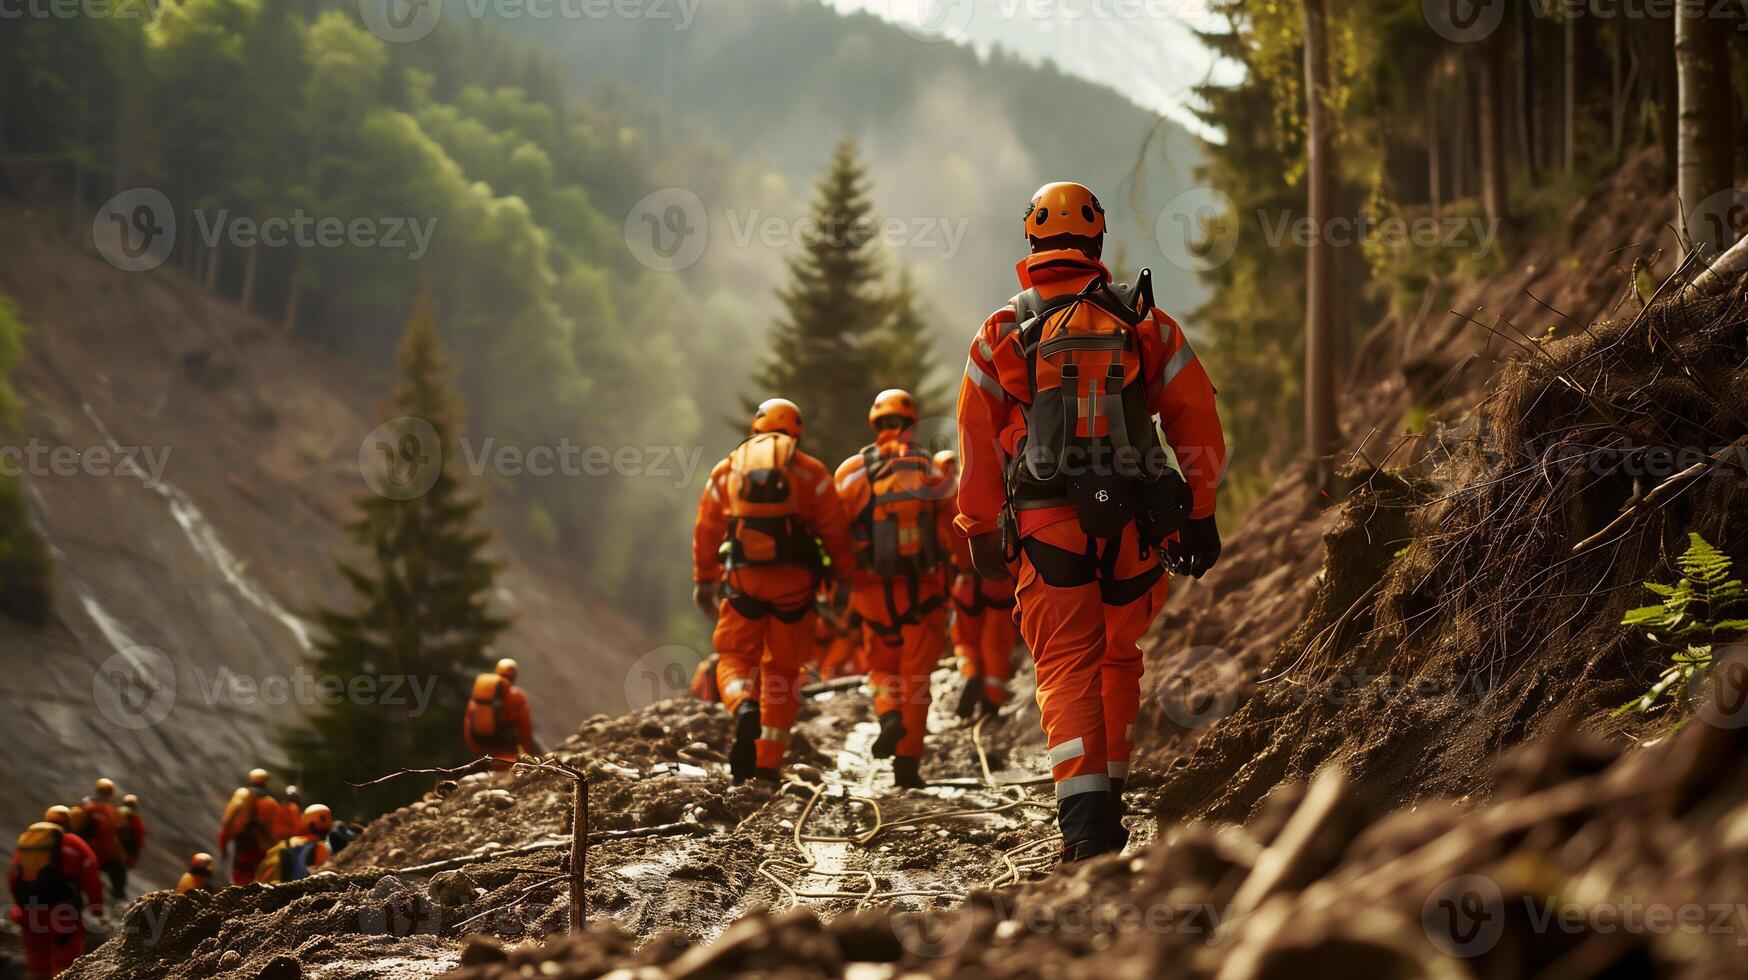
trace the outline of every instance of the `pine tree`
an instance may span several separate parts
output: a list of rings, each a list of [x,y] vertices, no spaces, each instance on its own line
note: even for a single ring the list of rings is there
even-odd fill
[[[912,275],[907,267],[900,267],[893,287],[885,302],[884,318],[879,331],[871,340],[869,350],[877,389],[896,387],[911,390],[924,414],[939,415],[951,410],[945,388],[935,376],[937,358],[919,302]]]
[[[467,493],[455,464],[462,407],[452,384],[427,285],[417,299],[399,348],[400,380],[389,400],[389,416],[411,421],[385,451],[404,480],[371,484],[380,491],[363,497],[348,532],[369,556],[363,563],[337,562],[354,595],[352,610],[319,610],[314,670],[319,680],[332,677],[348,683],[347,692],[315,712],[307,727],[289,734],[285,744],[311,800],[325,801],[345,813],[372,815],[407,802],[423,788],[410,778],[358,790],[348,787],[402,769],[457,765],[467,757],[460,738],[471,676],[488,667],[488,648],[508,623],[488,609],[498,565],[482,555],[490,536],[474,526],[481,500]]]
[[[836,148],[830,168],[818,183],[810,212],[816,231],[808,237],[802,253],[789,261],[791,284],[778,292],[785,311],[773,331],[770,356],[754,377],[761,389],[747,399],[749,408],[766,397],[787,397],[801,406],[807,426],[806,449],[832,466],[870,440],[864,412],[879,388],[872,349],[886,318],[887,305],[877,286],[880,272],[873,241],[876,228],[865,169],[858,159],[854,141],[846,137]]]

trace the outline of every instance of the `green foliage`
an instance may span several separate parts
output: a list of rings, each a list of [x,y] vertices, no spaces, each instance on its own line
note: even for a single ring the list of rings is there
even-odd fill
[[[52,611],[51,577],[52,561],[47,546],[34,526],[22,486],[14,476],[0,476],[0,610],[27,623],[39,624],[47,621]],[[10,375],[20,356],[27,328],[14,302],[8,296],[0,295],[0,426],[9,429],[17,424],[19,409],[18,397],[10,381]]]
[[[807,236],[801,254],[789,260],[791,283],[779,293],[785,312],[771,334],[771,351],[755,377],[760,391],[745,398],[747,410],[766,397],[788,397],[801,407],[806,423],[806,448],[831,466],[870,440],[865,411],[876,393],[886,387],[905,387],[920,398],[933,361],[909,278],[902,273],[892,294],[880,292],[880,257],[872,233],[876,225],[865,168],[859,160],[853,139],[840,142],[831,166],[818,183],[811,213],[818,233]]]
[[[402,781],[364,788],[351,787],[397,770],[454,765],[465,760],[460,740],[469,679],[489,667],[489,647],[508,623],[488,608],[499,565],[482,556],[490,535],[475,528],[481,501],[466,490],[456,464],[462,409],[449,380],[449,370],[428,293],[420,293],[398,354],[402,373],[385,416],[424,419],[436,432],[443,452],[431,488],[407,500],[384,495],[365,496],[348,531],[369,557],[362,563],[339,562],[339,570],[354,592],[351,609],[320,609],[316,618],[322,632],[313,666],[318,677],[373,680],[380,698],[347,696],[317,712],[306,728],[289,733],[284,746],[319,799],[365,816],[394,808],[418,794],[416,782]],[[397,677],[400,704],[390,704],[387,693]]]
[[[1665,698],[1678,702],[1705,679],[1712,666],[1715,645],[1748,634],[1748,590],[1741,579],[1731,577],[1732,559],[1696,533],[1689,532],[1689,546],[1675,564],[1682,577],[1673,585],[1645,582],[1646,588],[1663,600],[1654,605],[1631,609],[1624,617],[1621,624],[1645,630],[1649,639],[1660,648],[1673,648],[1672,663],[1646,693],[1617,709],[1617,713],[1646,713]]]

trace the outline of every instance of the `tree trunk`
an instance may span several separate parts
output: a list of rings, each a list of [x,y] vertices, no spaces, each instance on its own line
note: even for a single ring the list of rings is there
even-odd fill
[[[296,278],[295,269],[292,280],[288,288],[288,295],[282,319],[282,327],[286,334],[295,335],[297,331],[301,296],[301,290]]]
[[[1674,47],[1674,24],[1669,18],[1661,18],[1656,21],[1657,80],[1658,96],[1658,136],[1663,158],[1663,187],[1673,186],[1677,183],[1678,147],[1679,86]]]
[[[1330,121],[1328,111],[1327,15],[1323,0],[1304,0],[1304,50],[1307,136],[1307,212],[1314,233],[1307,255],[1307,290],[1305,412],[1307,447],[1316,464],[1318,485],[1327,485],[1333,475],[1331,461],[1339,436],[1334,391],[1334,253],[1327,236],[1333,199]]]
[[[1428,183],[1430,210],[1435,217],[1441,216],[1443,208],[1440,118],[1438,112],[1439,94],[1438,85],[1439,73],[1435,72],[1429,77],[1425,90],[1425,115]]]
[[[239,300],[239,304],[246,310],[251,308],[257,277],[260,251],[261,247],[257,244],[247,250],[246,254],[244,274]]]
[[[1516,73],[1517,137],[1520,148],[1522,165],[1532,184],[1537,183],[1539,172],[1536,137],[1537,127],[1536,120],[1537,80],[1534,63],[1533,36],[1534,19],[1528,4],[1519,5],[1518,31],[1516,50]]]
[[[1677,170],[1681,226],[1688,249],[1704,249],[1715,255],[1728,245],[1722,209],[1710,206],[1709,197],[1730,187],[1732,177],[1729,60],[1725,22],[1709,18],[1706,11],[1691,4],[1678,4],[1675,31],[1679,102]]]
[[[1508,215],[1505,141],[1503,48],[1500,39],[1496,35],[1480,43],[1479,86],[1479,130],[1481,201],[1484,215],[1491,222],[1502,222]]]
[[[1568,17],[1565,21],[1563,31],[1562,136],[1563,170],[1569,175],[1574,173],[1576,168],[1576,145],[1578,66],[1578,22],[1576,18]]]

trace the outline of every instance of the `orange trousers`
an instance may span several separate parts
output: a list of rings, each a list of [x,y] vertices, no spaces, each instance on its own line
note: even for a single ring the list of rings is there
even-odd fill
[[[68,969],[74,960],[84,953],[86,934],[83,923],[66,932],[38,932],[22,926],[19,930],[26,954],[26,967],[32,977],[54,977]]]
[[[1084,792],[1109,791],[1112,779],[1127,778],[1143,665],[1138,642],[1165,600],[1168,586],[1158,549],[1141,550],[1133,526],[1114,542],[1091,542],[1073,519],[1038,527],[1023,539],[1016,577],[1021,635],[1031,650],[1037,672],[1037,694],[1058,800]]]
[[[1013,667],[1013,649],[1020,631],[1014,617],[1013,582],[990,582],[973,574],[959,576],[953,588],[954,612],[951,631],[951,641],[963,676],[983,678],[984,699],[998,706],[1006,703]]]
[[[783,566],[759,566],[731,570],[711,642],[718,655],[717,681],[723,705],[732,715],[747,698],[756,698],[760,707],[760,735],[756,742],[756,765],[761,768],[780,768],[799,709],[799,670],[813,650],[815,626],[812,574],[803,569]]]
[[[921,758],[931,697],[930,676],[946,649],[946,611],[940,575],[925,575],[914,592],[905,578],[855,583],[851,595],[851,608],[863,619],[865,664],[877,716],[899,710],[907,734],[897,743],[895,755],[910,758]]]

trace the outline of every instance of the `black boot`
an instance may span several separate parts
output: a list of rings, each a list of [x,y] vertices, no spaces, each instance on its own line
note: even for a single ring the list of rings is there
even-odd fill
[[[1109,834],[1112,806],[1112,794],[1104,789],[1090,792],[1078,793],[1060,800],[1058,804],[1058,822],[1064,840],[1058,867],[1081,861],[1112,850]]]
[[[913,757],[897,756],[893,758],[893,771],[896,785],[900,788],[922,788],[927,786],[926,781],[920,776],[920,759]]]
[[[735,738],[729,754],[729,767],[734,783],[739,784],[752,777],[756,766],[756,741],[761,731],[760,708],[758,701],[749,699],[742,702],[735,712]]]
[[[1107,833],[1107,839],[1113,852],[1121,853],[1126,847],[1131,836],[1122,821],[1128,812],[1123,796],[1124,779],[1112,779],[1110,818]]]
[[[980,710],[980,705],[985,704],[984,695],[984,682],[982,676],[972,676],[966,678],[956,709],[956,715],[962,719],[971,720]]]
[[[877,759],[891,758],[894,754],[898,743],[908,732],[902,722],[902,717],[900,711],[892,710],[879,716],[880,732],[871,749],[871,755]]]
[[[753,775],[753,779],[767,782],[776,785],[781,785],[782,779],[780,769],[775,767],[759,767],[754,769]]]

